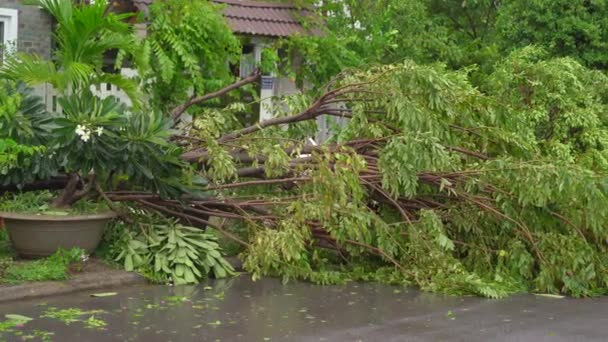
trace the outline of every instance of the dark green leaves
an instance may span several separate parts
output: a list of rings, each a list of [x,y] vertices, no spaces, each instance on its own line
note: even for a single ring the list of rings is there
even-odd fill
[[[127,230],[123,231],[120,243],[114,247],[118,254],[114,260],[123,262],[126,270],[130,271],[143,269],[153,274],[153,278],[157,281],[170,282],[176,284],[191,284],[199,282],[211,274],[218,278],[234,275],[234,271],[231,265],[222,257],[221,250],[216,237],[200,229],[180,225],[172,221],[166,221],[166,224],[141,225],[146,233],[138,233]]]

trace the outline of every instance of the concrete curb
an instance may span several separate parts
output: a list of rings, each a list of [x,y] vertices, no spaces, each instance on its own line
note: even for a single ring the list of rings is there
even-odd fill
[[[102,289],[149,284],[148,281],[142,276],[136,273],[110,269],[102,263],[96,262],[97,270],[93,272],[74,274],[69,280],[61,281],[34,282],[15,285],[0,285],[0,303],[28,299],[69,294],[69,293],[87,291],[94,291]],[[234,267],[237,272],[244,272],[241,261],[236,257],[227,257],[226,260]]]
[[[28,283],[11,286],[0,286],[0,303],[4,302],[50,296],[63,295],[70,293],[84,291],[90,291],[114,287],[140,285],[147,284],[146,279],[135,272],[115,271],[106,271],[73,275],[71,279],[64,281],[58,281],[38,282]]]

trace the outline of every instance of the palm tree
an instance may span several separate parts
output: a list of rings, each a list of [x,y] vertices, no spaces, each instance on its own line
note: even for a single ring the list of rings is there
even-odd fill
[[[120,60],[125,57],[131,57],[136,65],[145,66],[145,59],[131,26],[125,21],[134,15],[112,13],[106,0],[97,0],[89,4],[75,3],[71,0],[33,0],[32,3],[41,7],[50,13],[57,22],[54,38],[57,44],[52,60],[46,60],[34,54],[18,53],[4,62],[0,72],[0,76],[24,82],[31,86],[45,83],[49,83],[62,95],[85,92],[90,92],[91,86],[103,83],[110,83],[123,90],[129,97],[134,105],[138,105],[140,96],[137,83],[118,74],[107,73],[102,70],[104,54],[110,51],[119,51]]]

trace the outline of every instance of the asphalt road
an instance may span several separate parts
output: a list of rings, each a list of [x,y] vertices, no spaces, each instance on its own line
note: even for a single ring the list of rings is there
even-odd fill
[[[608,341],[608,298],[579,299],[521,295],[501,300],[490,300],[472,297],[452,297],[423,293],[410,289],[373,284],[352,283],[346,286],[319,286],[303,283],[284,284],[274,279],[252,282],[245,276],[226,281],[213,281],[197,286],[170,287],[166,286],[148,286],[109,290],[117,294],[105,297],[91,297],[91,293],[81,293],[68,296],[0,304],[1,321],[6,314],[20,315],[34,319],[0,333],[0,341],[39,340],[43,337],[55,341],[371,341]]]

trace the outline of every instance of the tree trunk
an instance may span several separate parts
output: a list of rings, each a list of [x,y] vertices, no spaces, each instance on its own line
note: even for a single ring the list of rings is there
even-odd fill
[[[78,188],[78,184],[80,179],[79,175],[76,173],[72,173],[69,175],[69,179],[66,186],[60,195],[52,203],[53,208],[65,208],[70,206],[73,202],[73,198]]]

